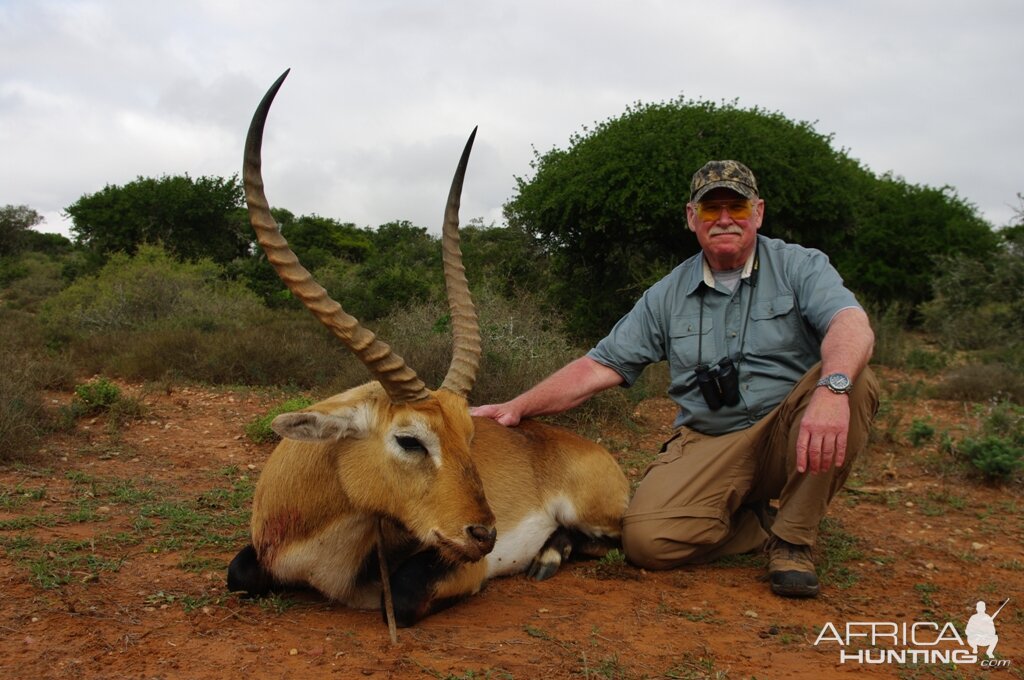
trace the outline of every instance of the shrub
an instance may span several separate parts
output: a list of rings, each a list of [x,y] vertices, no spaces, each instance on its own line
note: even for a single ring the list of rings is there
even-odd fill
[[[48,388],[58,389],[70,386],[72,373],[68,362],[63,355],[47,352],[43,346],[42,333],[33,316],[26,313],[0,307],[0,460],[20,457],[34,449],[41,435],[51,429],[51,418],[44,406],[41,390]]]
[[[263,415],[249,422],[245,429],[246,436],[255,443],[262,443],[279,439],[278,435],[271,429],[271,422],[279,415],[303,409],[313,404],[315,400],[305,397],[295,397],[279,404]]]
[[[913,447],[918,447],[923,443],[932,439],[935,434],[935,428],[930,424],[920,419],[913,419],[910,430],[907,433],[907,437]]]
[[[17,258],[8,258],[8,262],[0,262],[0,285],[4,286],[3,297],[8,308],[30,311],[36,311],[43,301],[59,292],[65,286],[62,274],[63,264],[61,260],[37,252],[28,252]]]
[[[340,363],[354,362],[336,340],[303,310],[269,310],[242,284],[222,281],[220,268],[210,262],[178,263],[157,247],[144,246],[135,257],[115,255],[96,276],[78,280],[45,305],[43,317],[52,340],[66,344],[80,370],[131,379],[156,380],[174,377],[213,383],[269,385],[321,386],[333,378]]]
[[[482,339],[482,353],[480,369],[472,394],[473,403],[493,403],[507,400],[529,387],[576,355],[561,332],[558,319],[540,312],[538,302],[526,293],[511,301],[486,290],[474,291]],[[446,305],[438,300],[404,308],[385,317],[378,325],[380,335],[407,361],[430,388],[437,388],[443,380],[451,361],[451,328]]]
[[[48,421],[43,405],[43,401],[32,376],[33,364],[24,362],[22,358],[5,352],[0,352],[0,443],[0,460],[7,460],[19,456],[33,447],[42,433],[47,429]]]
[[[57,338],[74,339],[93,334],[127,330],[150,330],[164,328],[190,328],[205,330],[226,327],[238,328],[240,320],[263,307],[258,298],[241,284],[221,280],[221,268],[211,262],[177,263],[158,246],[142,246],[136,256],[116,255],[94,276],[79,279],[44,305],[42,317],[49,331]]]
[[[1024,468],[1024,409],[1007,402],[1003,402],[989,406],[977,433],[966,437],[957,444],[952,444],[951,449],[956,457],[968,463],[990,481],[1008,481],[1019,471]]]
[[[1013,366],[1001,363],[984,364],[972,363],[946,371],[940,383],[932,389],[934,397],[942,399],[981,402],[993,400],[1008,400],[1018,403],[1024,403],[1024,375]]]
[[[560,318],[548,312],[533,294],[521,292],[509,299],[485,288],[474,292],[482,339],[482,356],[478,377],[470,398],[473,404],[500,403],[518,395],[583,353],[568,341]],[[446,306],[439,302],[429,302],[398,311],[382,320],[379,327],[382,336],[413,367],[428,386],[434,389],[441,384],[451,361],[451,341],[450,324]],[[600,419],[629,419],[635,401],[648,395],[642,380],[633,390],[608,390],[558,418],[567,425],[581,427]],[[351,374],[345,377],[347,387],[354,383]]]
[[[978,439],[970,438],[961,442],[959,449],[961,455],[988,479],[993,480],[1007,480],[1024,467],[1024,446],[1016,444],[1007,438],[989,435]]]
[[[935,374],[945,368],[949,364],[946,355],[921,348],[915,347],[910,350],[905,354],[903,362],[904,366],[909,369],[922,371],[931,375]]]
[[[86,383],[76,386],[71,404],[65,413],[66,418],[74,418],[93,415],[106,414],[112,423],[119,423],[127,419],[137,417],[142,414],[142,405],[137,399],[124,395],[120,387],[103,377],[98,377]]]
[[[939,274],[934,280],[934,298],[921,308],[926,327],[950,347],[969,350],[1003,346],[1017,341],[1024,330],[1024,251],[1010,238],[1005,238],[1001,249],[986,258],[952,257],[939,262]]]
[[[105,378],[101,377],[77,386],[74,391],[73,403],[77,405],[77,411],[82,415],[89,415],[109,410],[122,396],[120,388]]]
[[[907,333],[905,327],[908,317],[906,306],[899,303],[893,303],[883,308],[877,305],[869,305],[866,310],[869,316],[875,336],[875,344],[872,363],[893,367],[899,367],[903,365],[907,342]]]

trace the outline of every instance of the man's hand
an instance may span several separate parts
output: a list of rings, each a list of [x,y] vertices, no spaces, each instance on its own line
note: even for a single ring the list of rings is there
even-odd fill
[[[844,394],[836,394],[825,388],[821,387],[816,389],[811,398],[802,420],[796,448],[796,459],[797,471],[801,473],[808,471],[815,473],[828,471],[833,465],[837,468],[841,467],[845,460],[850,418],[849,396]]]
[[[470,408],[471,415],[490,418],[503,425],[513,427],[519,424],[523,418],[555,414],[576,406],[600,391],[622,383],[622,378],[617,372],[584,356],[571,362],[516,398],[500,404],[493,404]]]
[[[490,404],[471,408],[469,413],[473,416],[490,418],[503,425],[510,427],[515,427],[521,422],[521,415],[509,407],[509,403],[503,404]]]

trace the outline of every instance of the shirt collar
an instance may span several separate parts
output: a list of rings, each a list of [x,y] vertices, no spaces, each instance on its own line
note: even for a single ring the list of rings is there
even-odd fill
[[[688,294],[692,294],[696,289],[699,283],[703,282],[708,288],[715,289],[715,281],[713,273],[705,257],[701,253],[702,273],[702,278],[694,277],[688,289]],[[756,246],[749,256],[744,266],[741,276],[741,280],[749,279],[752,273],[757,250]]]

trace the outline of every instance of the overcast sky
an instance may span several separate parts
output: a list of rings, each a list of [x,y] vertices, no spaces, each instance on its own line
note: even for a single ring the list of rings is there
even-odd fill
[[[243,139],[253,109],[270,83],[288,66],[293,69],[271,112],[264,147],[266,191],[272,205],[371,226],[402,218],[437,231],[450,178],[465,138],[476,124],[480,128],[463,195],[462,218],[501,222],[501,205],[513,195],[516,176],[529,176],[533,149],[565,148],[573,132],[622,113],[629,104],[685,97],[778,111],[790,119],[808,121],[876,173],[891,172],[914,184],[952,186],[996,227],[1010,222],[1024,186],[1024,85],[1024,3],[1019,0],[709,1],[516,0],[512,1],[258,0],[0,0],[0,204],[28,205],[46,216],[45,231],[68,231],[59,213],[83,195],[144,176],[240,174]]]

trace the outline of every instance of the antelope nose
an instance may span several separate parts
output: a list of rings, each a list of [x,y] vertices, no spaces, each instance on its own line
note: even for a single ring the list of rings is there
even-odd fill
[[[471,525],[466,528],[466,532],[469,536],[479,547],[484,555],[493,549],[496,538],[496,528],[486,526],[477,524],[478,525]]]

